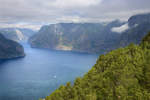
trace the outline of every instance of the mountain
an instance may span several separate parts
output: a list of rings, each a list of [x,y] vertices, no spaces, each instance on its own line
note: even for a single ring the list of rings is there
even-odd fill
[[[129,27],[126,31],[121,34],[120,39],[118,43],[119,43],[119,46],[126,46],[130,44],[131,43],[139,44],[144,36],[150,31],[150,14],[139,14],[141,15],[136,15],[131,17],[130,19],[129,17],[128,23]]]
[[[58,50],[70,50],[80,52],[94,53],[98,53],[106,51],[108,51],[113,48],[116,43],[116,40],[119,38],[120,34],[111,31],[111,28],[114,27],[118,27],[124,24],[124,22],[121,22],[117,20],[107,24],[99,23],[66,23],[52,24],[47,26],[43,26],[38,33],[34,35],[29,39],[29,43],[30,43],[32,47],[43,48],[48,48]]]
[[[129,18],[128,23],[129,21],[129,26],[132,27],[136,26],[142,23],[150,23],[150,13],[145,13],[147,14],[141,14],[135,15]]]
[[[19,30],[28,38],[35,34],[36,32],[36,31],[31,29],[25,28],[16,28]]]
[[[145,36],[140,45],[136,45],[132,44],[124,48],[119,48],[121,49],[114,50],[104,55],[101,55],[94,66],[93,65],[92,69],[81,78],[81,77],[76,78],[76,79],[72,85],[69,81],[66,85],[63,85],[58,88],[50,95],[48,96],[43,100],[150,100],[150,77],[149,79],[150,71],[150,48],[147,47],[150,47],[150,32],[149,34]]]
[[[150,15],[149,13],[147,14],[142,14],[131,16],[127,22],[121,22],[117,20],[114,21],[106,24],[100,23],[66,23],[52,24],[48,26],[43,26],[38,33],[34,35],[29,39],[29,43],[31,44],[31,47],[44,48],[48,48],[58,50],[68,50],[80,52],[95,53],[104,53],[120,47],[124,47],[130,44],[131,43],[139,44],[141,40],[146,34],[150,29]]]
[[[31,37],[35,32],[33,30],[24,28],[1,28],[0,30],[1,34],[2,34],[8,39],[13,40],[18,42],[23,41],[27,41],[29,37]]]
[[[1,34],[0,35],[0,60],[10,59],[14,58],[23,57],[25,56],[23,47],[19,44],[18,43],[11,40],[7,39]]]

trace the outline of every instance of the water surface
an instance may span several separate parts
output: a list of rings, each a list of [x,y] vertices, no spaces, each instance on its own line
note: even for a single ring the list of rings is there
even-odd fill
[[[56,51],[41,49],[30,48],[27,44],[24,44],[24,45],[26,56],[25,58],[16,59],[7,61],[0,63],[0,100],[38,100],[38,98],[43,98],[48,95],[62,84],[64,84],[69,81],[73,81],[76,77],[81,76],[91,68],[95,63],[98,56],[99,55],[89,54],[78,53],[72,52]]]

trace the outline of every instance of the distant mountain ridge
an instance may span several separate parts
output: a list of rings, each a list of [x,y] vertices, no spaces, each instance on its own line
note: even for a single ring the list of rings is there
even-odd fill
[[[27,41],[29,37],[31,37],[35,32],[33,30],[24,28],[0,28],[0,33],[4,35],[7,39],[13,40],[18,42],[21,41]]]
[[[121,22],[117,20],[116,20],[112,22],[107,24],[108,25],[104,25],[100,23],[64,23],[54,24],[47,26],[43,26],[38,33],[34,35],[29,39],[29,43],[30,43],[32,47],[45,48],[47,48],[59,50],[70,50],[80,52],[94,53],[98,53],[99,51],[103,51],[102,52],[109,48],[111,45],[112,49],[116,41],[114,40],[118,39],[119,35],[120,34],[111,31],[111,28],[120,26],[124,24],[124,22]],[[111,41],[109,40],[113,40],[113,42]],[[106,44],[108,45],[103,45]]]
[[[121,22],[117,20],[114,21],[104,25],[105,24],[99,23],[66,23],[52,24],[47,26],[43,26],[37,34],[33,35],[29,40],[31,47],[42,48],[47,48],[57,50],[68,50],[80,52],[95,53],[102,53],[110,51],[117,48],[126,46],[130,44],[131,43],[139,44],[141,40],[146,34],[150,29],[150,15],[149,13],[147,14],[142,14],[131,16],[128,21],[129,22]],[[113,31],[114,28],[118,30],[119,31]]]
[[[25,55],[23,47],[18,43],[14,41],[7,39],[1,34],[0,35],[0,60],[11,59],[20,57],[24,57]]]
[[[150,13],[145,13],[147,14],[138,14],[131,17],[130,17],[128,21],[130,23],[128,23],[130,27],[134,27],[136,25],[144,23],[150,23]]]
[[[139,44],[144,36],[150,31],[150,13],[146,14],[141,14],[135,15],[131,17],[130,17],[128,21],[129,29],[122,33],[120,37],[119,44],[119,46],[126,46],[130,44],[131,43]]]

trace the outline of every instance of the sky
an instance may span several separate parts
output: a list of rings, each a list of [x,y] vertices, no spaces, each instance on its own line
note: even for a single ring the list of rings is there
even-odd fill
[[[142,13],[146,13],[150,12],[150,0],[0,0],[0,27],[4,28],[7,27],[16,27],[29,28],[37,30],[43,25],[47,24],[64,22],[68,23],[69,22],[91,22],[95,23],[100,22],[106,22],[118,19],[125,21],[131,16],[137,14]]]

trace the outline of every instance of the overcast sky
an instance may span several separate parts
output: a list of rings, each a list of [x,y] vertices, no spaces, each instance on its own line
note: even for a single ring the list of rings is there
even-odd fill
[[[103,21],[103,22],[107,21],[116,20],[114,19],[126,20],[131,16],[135,14],[141,13],[145,13],[150,12],[150,0],[0,0],[0,27],[10,27],[14,26],[21,27],[27,27],[37,29],[42,25],[51,23],[68,22],[99,22]]]

